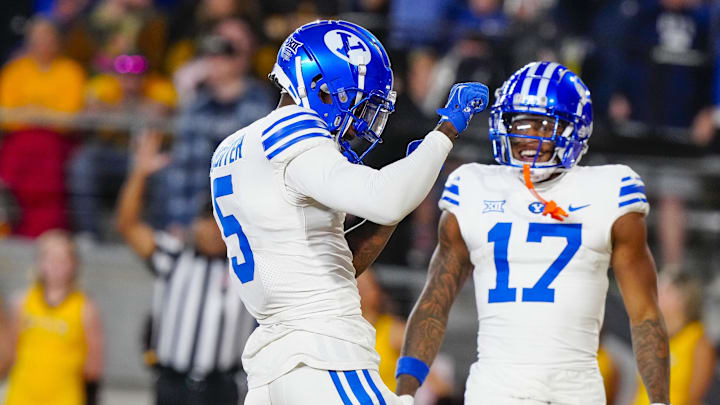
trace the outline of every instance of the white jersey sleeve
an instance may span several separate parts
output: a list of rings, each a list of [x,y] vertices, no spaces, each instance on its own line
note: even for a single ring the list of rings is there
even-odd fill
[[[647,216],[649,212],[649,206],[646,194],[644,183],[638,174],[629,167],[624,165],[611,166],[617,171],[615,176],[616,186],[615,194],[617,197],[617,210],[614,220],[630,212],[637,212]]]
[[[463,166],[461,166],[453,171],[448,177],[447,181],[445,182],[444,189],[438,202],[440,210],[448,211],[456,215],[460,207],[460,183]]]
[[[420,204],[426,196],[436,179],[442,165],[453,144],[442,132],[434,131],[429,133],[419,147],[410,155],[379,170],[351,163],[330,145],[312,148],[293,159],[289,164],[285,173],[286,184],[293,191],[311,198],[330,208],[355,215],[383,225],[396,224]]]

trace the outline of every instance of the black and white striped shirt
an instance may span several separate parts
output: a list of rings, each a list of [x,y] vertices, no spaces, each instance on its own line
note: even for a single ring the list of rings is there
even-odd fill
[[[211,372],[227,371],[240,366],[241,354],[246,341],[256,324],[254,318],[247,312],[238,295],[231,292],[227,260],[223,257],[210,257],[200,254],[191,246],[164,232],[156,232],[155,237],[156,248],[149,261],[150,267],[156,277],[153,294],[153,306],[152,347],[155,351],[160,365],[181,373],[188,373],[194,376],[204,376]]]

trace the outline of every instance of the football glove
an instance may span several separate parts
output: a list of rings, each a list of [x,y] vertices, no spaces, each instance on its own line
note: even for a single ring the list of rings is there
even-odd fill
[[[482,111],[486,108],[488,103],[489,91],[488,87],[481,83],[477,82],[470,82],[466,83],[457,83],[452,87],[445,107],[437,110],[437,112],[441,117],[439,123],[450,121],[454,126],[459,134],[466,129],[473,115]]]

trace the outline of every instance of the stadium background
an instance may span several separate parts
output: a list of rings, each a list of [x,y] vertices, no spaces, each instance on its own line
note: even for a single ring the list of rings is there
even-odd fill
[[[687,271],[702,279],[705,286],[705,326],[714,343],[720,343],[720,251],[720,143],[716,137],[720,123],[720,4],[698,0],[384,0],[299,1],[277,0],[27,0],[2,2],[0,12],[0,114],[0,294],[4,300],[28,284],[34,236],[57,226],[73,231],[82,257],[82,285],[100,305],[107,337],[104,403],[149,403],[152,374],[142,361],[142,329],[149,309],[152,281],[143,264],[131,254],[112,227],[115,199],[127,169],[133,139],[150,127],[163,131],[173,164],[154,177],[146,205],[147,219],[157,227],[182,234],[203,202],[209,154],[221,138],[271,110],[278,95],[266,79],[282,40],[299,25],[321,18],[341,18],[361,24],[376,34],[390,52],[400,99],[384,135],[385,143],[369,156],[368,164],[378,167],[403,156],[406,142],[423,136],[437,121],[433,110],[442,104],[453,81],[480,81],[496,89],[510,73],[531,60],[559,60],[581,75],[593,93],[595,128],[584,164],[628,163],[646,180],[651,207],[649,220],[651,248],[661,271]],[[481,114],[461,138],[429,198],[401,224],[377,264],[378,276],[394,301],[396,313],[406,316],[423,283],[425,267],[433,248],[438,214],[436,202],[444,176],[461,162],[492,162],[485,112]],[[472,290],[468,285],[453,309],[443,350],[453,361],[456,389],[460,393],[475,347],[476,320]],[[40,83],[8,81],[10,62],[34,45],[40,53],[56,42],[58,54],[74,62],[69,74]],[[613,284],[609,293],[604,342],[622,366],[626,396],[635,380],[627,324],[618,291]],[[17,86],[43,86],[51,96],[23,100]],[[228,57],[227,75],[213,75],[208,59]],[[30,36],[28,28],[42,19],[52,20],[58,31],[37,29]],[[706,403],[719,403],[718,373]],[[238,87],[228,98],[218,89]]]

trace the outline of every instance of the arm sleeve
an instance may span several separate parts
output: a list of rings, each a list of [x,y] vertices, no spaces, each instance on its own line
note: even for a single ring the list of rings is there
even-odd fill
[[[442,132],[434,131],[427,135],[417,150],[407,157],[399,160],[379,170],[360,165],[352,164],[329,144],[322,145],[306,151],[292,160],[285,171],[285,181],[288,188],[303,195],[307,196],[328,207],[367,219],[380,225],[391,225],[398,222],[419,205],[426,196],[437,178],[442,165],[453,145]]]

